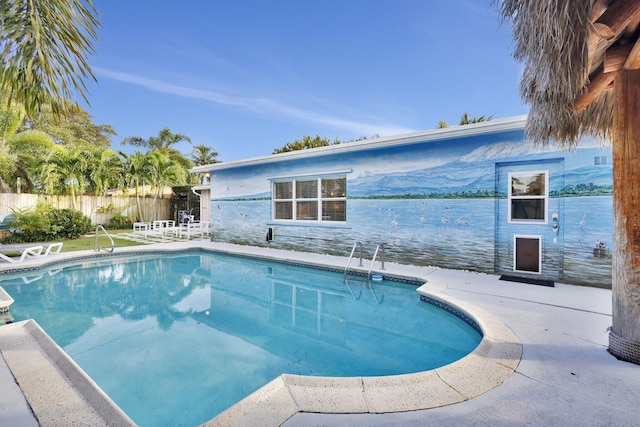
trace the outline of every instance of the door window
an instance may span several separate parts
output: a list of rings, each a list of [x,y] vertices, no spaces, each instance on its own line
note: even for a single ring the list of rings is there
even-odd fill
[[[539,223],[543,224],[547,224],[548,200],[548,171],[532,171],[530,172],[513,172],[509,174],[509,202],[508,206],[509,212],[508,217],[510,223],[528,223],[535,224]]]

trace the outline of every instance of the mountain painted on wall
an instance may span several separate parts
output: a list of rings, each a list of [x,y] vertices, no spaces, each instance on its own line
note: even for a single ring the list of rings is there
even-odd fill
[[[492,191],[495,187],[495,161],[534,161],[563,157],[562,153],[538,151],[526,153],[521,150],[514,153],[510,146],[507,154],[494,145],[480,148],[457,160],[438,166],[406,172],[390,173],[378,173],[366,172],[357,178],[349,180],[348,191],[350,197],[363,197],[404,195],[409,194],[456,193],[484,191]],[[580,166],[573,169],[565,169],[564,186],[591,183],[595,185],[612,185],[612,167],[608,165],[595,165],[594,157],[602,157],[602,150],[597,148],[580,150],[580,155],[583,160]],[[516,153],[518,157],[511,157]]]

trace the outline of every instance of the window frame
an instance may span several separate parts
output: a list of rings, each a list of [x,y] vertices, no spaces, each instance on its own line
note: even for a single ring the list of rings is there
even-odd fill
[[[313,175],[289,177],[271,178],[271,220],[275,223],[281,223],[290,224],[294,223],[303,224],[346,224],[347,220],[346,213],[347,203],[347,180],[346,173],[333,173],[331,174]],[[342,203],[344,207],[344,220],[335,220],[327,219],[323,214],[324,202],[335,202]],[[323,197],[323,181],[328,180],[344,180],[344,195],[340,196],[327,197]],[[291,198],[276,198],[276,185],[288,182],[291,183]],[[316,181],[316,194],[311,198],[306,191],[299,195],[300,190],[299,183],[309,182]],[[315,217],[299,218],[302,212],[300,208],[304,205],[315,204]],[[277,206],[286,203],[290,203],[290,218],[277,218],[279,212]]]
[[[532,170],[530,171],[513,171],[508,173],[508,212],[507,216],[509,224],[522,224],[541,225],[548,224],[549,194],[549,170]],[[514,176],[523,176],[540,175],[544,174],[544,190],[543,194],[537,195],[531,195],[527,194],[523,195],[514,195],[512,184]],[[544,205],[542,210],[543,218],[539,219],[523,219],[513,218],[514,213],[512,207],[515,200],[538,200],[542,201]]]

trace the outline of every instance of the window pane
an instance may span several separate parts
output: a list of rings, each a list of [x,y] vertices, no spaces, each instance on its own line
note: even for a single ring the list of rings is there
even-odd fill
[[[346,197],[346,178],[337,178],[333,179],[322,179],[322,198]]]
[[[303,202],[297,202],[296,207],[296,220],[318,220],[318,203],[315,201],[305,201]]]
[[[278,182],[274,183],[275,195],[275,199],[292,199],[292,182]]]
[[[296,199],[307,198],[318,198],[318,183],[316,179],[311,181],[296,181]]]
[[[346,201],[322,201],[322,221],[346,221]]]
[[[524,173],[522,174],[513,174],[511,178],[511,196],[542,196],[546,195],[545,184],[546,173]]]
[[[290,220],[293,219],[292,210],[292,202],[275,202],[275,219],[286,219]]]
[[[545,199],[511,199],[511,216],[512,220],[536,220],[545,221]]]

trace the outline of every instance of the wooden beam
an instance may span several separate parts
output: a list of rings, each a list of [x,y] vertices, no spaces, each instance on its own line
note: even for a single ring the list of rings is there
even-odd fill
[[[605,55],[603,72],[606,73],[614,72],[618,71],[624,67],[628,57],[632,50],[633,45],[629,44],[625,44],[609,48],[606,52]]]
[[[590,26],[588,35],[587,40],[587,50],[588,54],[587,63],[587,72],[590,73],[593,66],[595,57],[598,50],[598,44],[602,39],[609,40],[613,38],[614,34],[612,30],[607,26],[603,24],[596,23]]]
[[[596,0],[593,5],[591,10],[590,17],[591,22],[595,22],[607,9],[611,1],[612,0]]]
[[[625,28],[640,17],[640,0],[617,0],[599,17],[595,23],[603,24],[610,28],[617,38],[625,29]]]
[[[615,334],[610,342],[609,351],[618,358],[640,364],[640,292],[640,120],[640,71],[622,70],[617,77],[614,92],[614,104],[612,137],[613,169],[613,236],[612,279],[612,330]],[[619,341],[615,337],[622,337]]]
[[[629,70],[640,70],[640,39],[638,39],[633,46],[625,61],[624,65],[624,69]]]
[[[574,111],[579,114],[583,112],[601,93],[608,89],[615,79],[617,72],[612,72],[610,73],[599,73],[591,82],[584,92],[577,96],[574,102]]]

